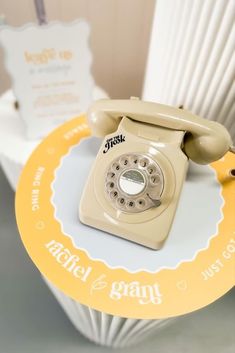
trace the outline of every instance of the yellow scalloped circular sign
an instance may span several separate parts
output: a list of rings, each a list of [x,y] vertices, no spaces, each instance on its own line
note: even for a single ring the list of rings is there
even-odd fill
[[[217,179],[221,186],[221,195],[224,200],[222,211],[223,216],[217,227],[217,233],[210,240],[209,245],[206,249],[199,251],[193,260],[182,262],[174,269],[163,268],[156,272],[141,271],[131,272],[122,267],[113,268],[104,261],[92,259],[86,251],[75,246],[71,239],[64,235],[60,225],[54,214],[54,207],[51,201],[53,192],[51,186],[55,177],[55,171],[60,164],[62,157],[66,155],[72,147],[78,144],[82,138],[90,137],[90,131],[87,125],[85,116],[81,116],[66,123],[57,129],[42,142],[32,155],[22,173],[16,195],[16,215],[18,227],[24,244],[29,254],[41,273],[65,294],[83,304],[100,311],[119,316],[142,319],[156,319],[177,316],[194,311],[211,303],[223,295],[234,285],[235,272],[235,179],[230,171],[235,167],[235,157],[230,153],[220,160],[211,164],[217,175]]]

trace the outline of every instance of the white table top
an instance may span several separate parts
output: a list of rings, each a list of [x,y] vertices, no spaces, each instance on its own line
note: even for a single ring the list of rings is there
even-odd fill
[[[18,112],[14,106],[15,98],[12,91],[10,90],[2,95],[0,99],[0,155],[2,154],[15,162],[24,164],[35,147],[39,144],[40,140],[30,141],[25,138],[24,129],[24,125],[20,117]]]

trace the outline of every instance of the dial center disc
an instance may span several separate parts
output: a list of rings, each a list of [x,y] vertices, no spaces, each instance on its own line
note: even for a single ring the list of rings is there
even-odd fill
[[[119,182],[120,189],[125,193],[131,195],[136,195],[140,193],[145,189],[146,185],[146,181],[144,176],[142,172],[136,169],[130,169],[125,171],[120,175]]]

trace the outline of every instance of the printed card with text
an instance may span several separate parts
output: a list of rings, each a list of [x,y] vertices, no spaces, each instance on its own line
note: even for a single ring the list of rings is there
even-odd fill
[[[26,125],[26,129],[27,137],[31,139],[41,138],[63,122],[87,110],[92,98],[92,91],[94,83],[90,70],[92,58],[88,43],[89,35],[89,27],[85,20],[78,20],[71,23],[62,24],[64,23],[55,22],[48,25],[38,26],[35,24],[28,24],[19,28],[4,26],[0,32],[0,40],[5,52],[5,64],[7,69],[11,76],[14,93],[19,103],[20,114]]]
[[[21,175],[16,195],[16,216],[18,228],[25,247],[29,255],[40,271],[56,288],[70,298],[95,310],[120,317],[139,319],[160,319],[178,316],[200,309],[215,301],[232,288],[234,284],[235,244],[235,225],[234,210],[235,178],[229,173],[234,167],[235,157],[230,151],[221,159],[207,166],[190,164],[188,177],[185,182],[176,215],[170,235],[162,248],[156,251],[113,235],[82,223],[79,218],[78,209],[90,169],[101,144],[93,137],[87,123],[87,117],[84,115],[67,122],[51,133],[40,145],[31,157]]]

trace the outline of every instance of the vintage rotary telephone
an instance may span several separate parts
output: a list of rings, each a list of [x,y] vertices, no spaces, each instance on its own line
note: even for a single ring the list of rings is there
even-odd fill
[[[81,222],[94,227],[153,249],[160,249],[167,237],[173,221],[182,186],[186,175],[188,164],[188,158],[199,164],[207,164],[219,159],[231,148],[232,142],[229,134],[225,128],[218,123],[203,119],[193,114],[188,111],[154,103],[141,101],[135,98],[128,100],[101,100],[94,103],[88,113],[89,123],[94,136],[105,137],[99,151],[87,181],[80,203],[79,215]]]

